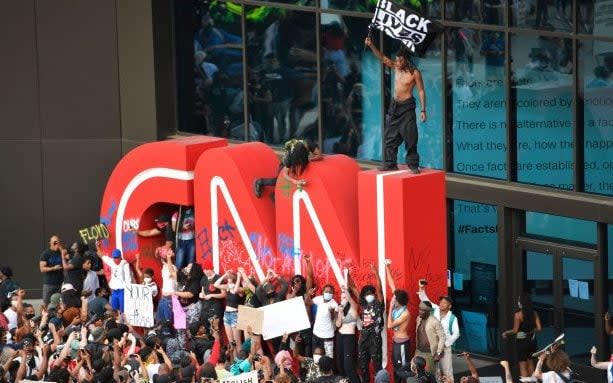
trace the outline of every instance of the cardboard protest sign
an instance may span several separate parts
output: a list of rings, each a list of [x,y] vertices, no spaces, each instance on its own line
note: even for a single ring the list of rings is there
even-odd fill
[[[78,231],[83,243],[87,243],[95,241],[109,238],[110,234],[107,228],[104,224],[97,224],[90,227],[83,228]]]
[[[238,329],[246,331],[248,327],[251,327],[253,333],[258,334],[262,334],[262,328],[264,317],[264,311],[257,308],[254,308],[242,305],[239,305],[238,310],[238,318],[237,327]]]
[[[135,284],[127,284],[124,289],[124,311],[129,324],[140,327],[154,327],[154,315],[153,296],[151,288],[145,285]]]

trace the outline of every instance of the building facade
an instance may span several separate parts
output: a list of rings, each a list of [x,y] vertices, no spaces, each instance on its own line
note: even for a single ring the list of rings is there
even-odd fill
[[[382,149],[382,126],[393,88],[393,73],[383,67],[363,44],[376,1],[328,0],[262,1],[175,1],[155,0],[74,2],[68,0],[45,2],[33,0],[0,4],[1,40],[8,50],[0,74],[4,85],[0,103],[3,182],[0,192],[7,205],[1,240],[5,253],[15,255],[15,277],[35,294],[40,285],[36,260],[50,234],[58,233],[67,240],[77,239],[77,230],[97,222],[99,202],[106,180],[121,155],[140,143],[166,138],[175,134],[203,134],[227,137],[236,141],[263,141],[277,148],[290,137],[306,137],[318,142],[324,153],[342,153],[354,157],[366,167],[380,164]],[[560,332],[567,334],[566,350],[579,371],[589,375],[589,348],[595,343],[603,360],[613,348],[604,332],[604,314],[612,304],[613,256],[613,4],[610,0],[568,1],[562,0],[467,1],[411,0],[399,1],[438,21],[446,28],[424,56],[413,59],[425,79],[427,121],[419,124],[421,165],[447,171],[450,289],[466,332],[459,348],[503,358],[512,347],[499,334],[511,327],[519,293],[529,291],[545,328],[537,337],[542,346]],[[374,43],[392,58],[399,46],[395,41],[376,33]]]

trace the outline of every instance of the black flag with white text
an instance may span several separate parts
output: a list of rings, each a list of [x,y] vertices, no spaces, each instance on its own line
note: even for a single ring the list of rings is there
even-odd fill
[[[431,42],[435,39],[438,33],[443,29],[440,24],[423,16],[415,10],[408,9],[398,5],[388,0],[379,0],[373,18],[371,22],[371,26],[384,32],[390,37],[401,40],[410,50],[420,56],[423,56]]]

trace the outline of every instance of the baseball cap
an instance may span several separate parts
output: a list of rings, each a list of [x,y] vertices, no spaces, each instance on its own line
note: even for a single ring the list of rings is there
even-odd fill
[[[111,254],[112,256],[112,258],[121,258],[122,255],[120,250],[118,249],[114,249]]]
[[[55,310],[59,304],[61,298],[61,294],[59,293],[55,293],[50,297],[50,301],[47,307],[50,310]]]
[[[74,286],[73,285],[69,283],[66,283],[62,285],[61,290],[62,293],[67,291],[70,290],[74,290]]]

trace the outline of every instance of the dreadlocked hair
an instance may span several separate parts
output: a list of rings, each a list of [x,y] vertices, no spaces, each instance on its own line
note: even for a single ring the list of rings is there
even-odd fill
[[[309,151],[304,141],[300,140],[296,140],[292,145],[286,156],[286,165],[289,169],[292,175],[299,176],[305,169],[308,164],[309,160]]]
[[[404,45],[402,45],[399,49],[396,54],[397,57],[401,57],[405,60],[405,64],[403,68],[399,68],[404,71],[408,71],[412,74],[416,67],[412,59],[412,52]]]

